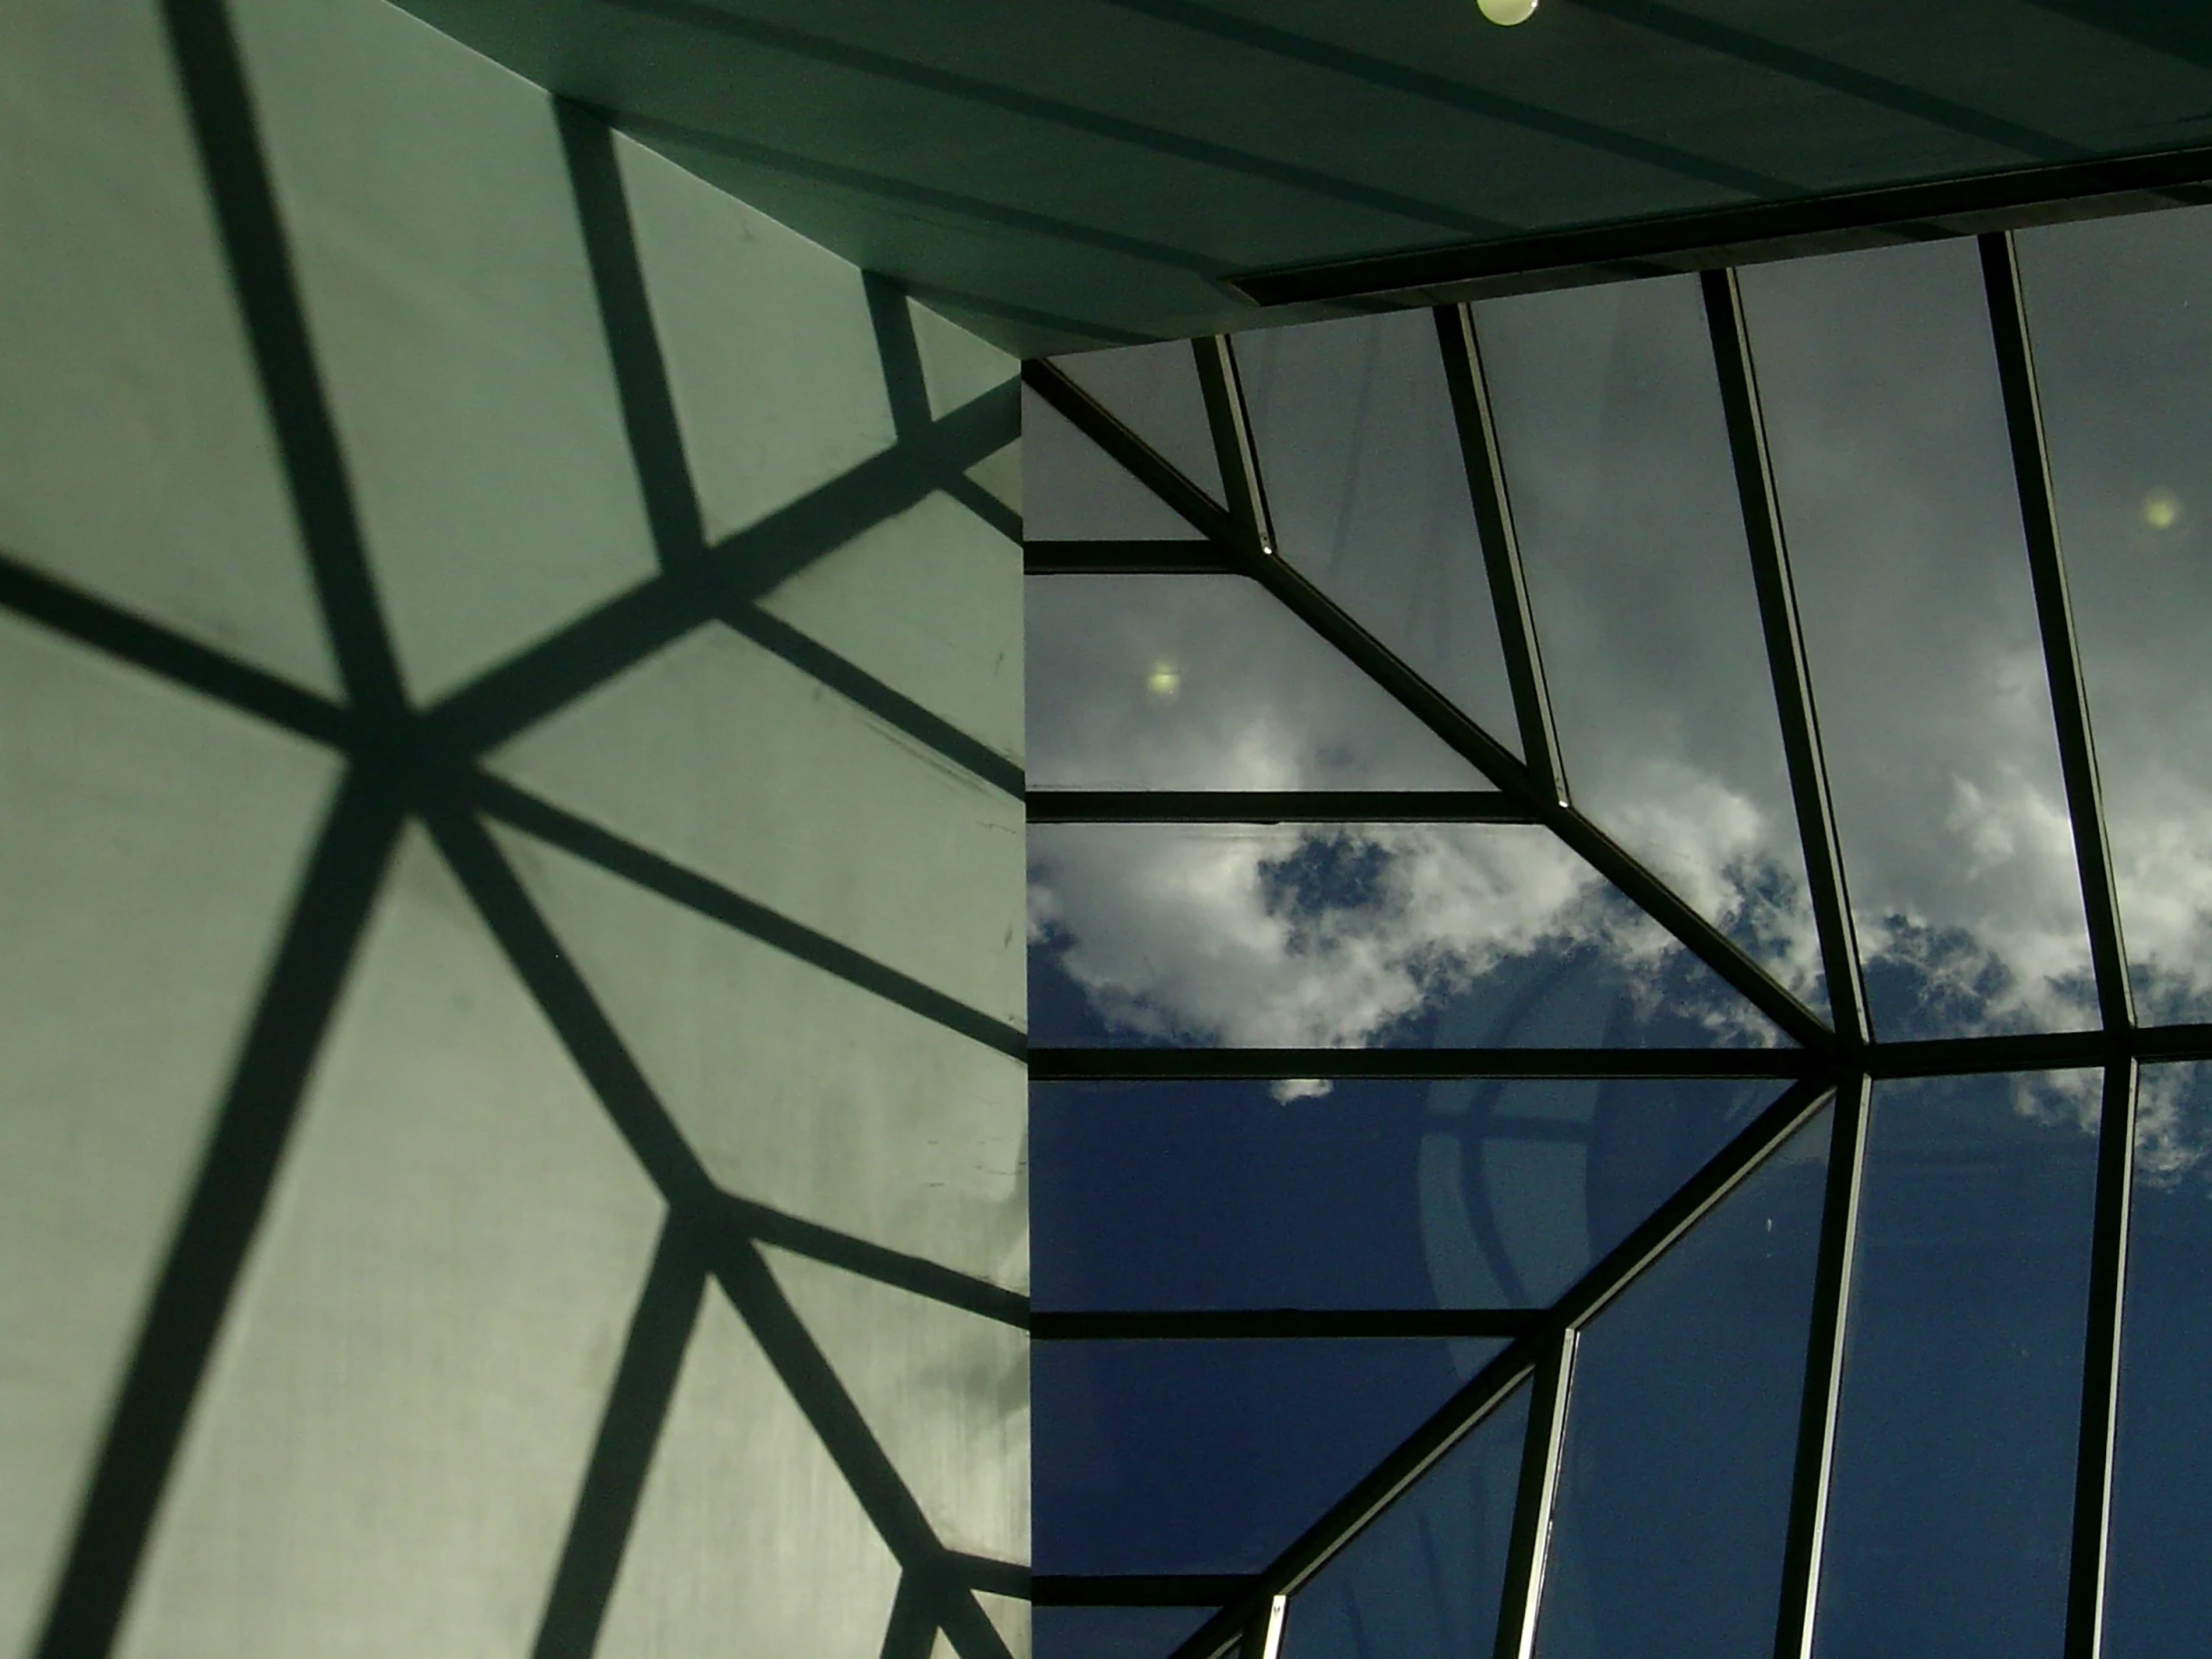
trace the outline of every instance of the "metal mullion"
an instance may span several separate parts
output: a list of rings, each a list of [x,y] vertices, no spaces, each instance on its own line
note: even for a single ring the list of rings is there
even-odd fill
[[[2069,810],[2101,1016],[2108,1030],[2126,1030],[2134,1024],[2134,1008],[2077,640],[2061,550],[2023,294],[2011,236],[2006,233],[1981,236],[1979,251],[2063,778]]]
[[[1786,1535],[1783,1582],[1775,1644],[1776,1659],[1811,1659],[1849,1307],[1869,1115],[1870,1079],[1861,1074],[1845,1080],[1837,1089],[1791,1503]]]
[[[2133,1059],[2122,1059],[2107,1068],[2100,1123],[2088,1314],[2072,1530],[2065,1649],[2066,1659],[2097,1659],[2101,1651],[2126,1269],[2131,1213],[2139,1073]]]
[[[1152,791],[1101,791],[1052,789],[1031,791],[1025,796],[1029,824],[1255,824],[1316,823],[1528,824],[1533,818],[1516,798],[1497,792],[1333,791],[1325,792]]]
[[[1555,1332],[1534,1372],[1512,1531],[1508,1546],[1494,1649],[1495,1659],[1532,1659],[1556,1501],[1560,1462],[1578,1331],[1568,1326]]]
[[[1032,541],[1023,543],[1024,574],[1034,576],[1077,574],[1243,574],[1247,566],[1243,557],[1212,538],[1174,541]]]
[[[1239,545],[1232,516],[1124,422],[1046,359],[1030,359],[1022,365],[1023,382],[1204,536],[1233,547]]]
[[[1519,554],[1473,318],[1465,305],[1446,305],[1433,312],[1477,525],[1492,604],[1530,785],[1559,805],[1569,800],[1538,643]]]
[[[1256,445],[1234,352],[1228,336],[1204,336],[1191,341],[1237,544],[1252,560],[1273,560],[1278,552]]]
[[[1871,1038],[1858,946],[1797,602],[1766,439],[1754,364],[1735,271],[1704,272],[1701,283],[1787,764],[1835,1029],[1847,1048],[1863,1047]]]

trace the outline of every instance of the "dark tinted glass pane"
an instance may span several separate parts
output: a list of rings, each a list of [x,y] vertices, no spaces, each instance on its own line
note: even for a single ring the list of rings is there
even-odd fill
[[[1032,1348],[1034,1565],[1047,1573],[1202,1573],[1259,1570],[1446,1399],[1498,1346],[1433,1341],[1332,1341],[1044,1342]]]
[[[1054,575],[1028,578],[1026,589],[1028,777],[1038,787],[1258,790],[1343,788],[1479,789],[1486,783],[1478,772],[1255,582],[1235,576]]]
[[[2212,210],[2196,209],[2037,230],[2018,237],[2056,499],[2129,954],[2144,1013],[2161,1021],[2212,1016],[2212,955],[2203,947],[2212,913],[2205,829],[2212,811],[2212,676],[2204,672],[2204,621],[2212,606],[2212,311],[2205,280],[2212,264]]]
[[[1219,468],[1192,346],[1189,341],[1177,340],[1055,358],[1055,365],[1139,435],[1192,482],[1219,501],[1223,496]]]
[[[1675,1046],[1772,1042],[1772,1029],[1749,1005],[1541,828],[1487,825],[1254,826],[1034,826],[1029,832],[1031,1035],[1041,1042],[1217,1043],[1232,1046]]]
[[[1281,1659],[1465,1659],[1490,1653],[1495,1632],[1528,1410],[1528,1385],[1524,1382],[1298,1592],[1288,1606],[1281,1644]]]
[[[1900,1654],[2029,1659],[2061,1652],[2083,1350],[2099,1073],[1878,1084],[1873,1098],[1816,1640],[1823,1659],[1887,1659]]]
[[[1031,1095],[1032,1295],[1041,1309],[1415,1309],[1547,1306],[1692,1174],[1776,1094],[1781,1084],[1710,1081],[1338,1081],[1328,1094],[1280,1100],[1267,1083],[1034,1084]]]
[[[1751,267],[1742,277],[1786,532],[1789,539],[1874,1022],[1890,1038],[2090,1024],[2095,1014],[2074,858],[1978,260],[1969,240]]]
[[[1506,747],[1518,750],[1518,738],[1475,521],[1434,323],[1418,310],[1251,332],[1237,337],[1238,359],[1274,527],[1282,554]]]
[[[1801,994],[1818,995],[1818,952],[1734,474],[1697,278],[1685,277],[1585,287],[1487,302],[1475,309],[1497,431],[1564,762],[1576,803]]]
[[[1032,1649],[1035,1659],[1165,1659],[1210,1617],[1215,1609],[1183,1608],[1057,1607],[1039,1606],[1032,1610]]]
[[[1199,539],[1201,534],[1034,392],[1025,386],[1022,393],[1022,432],[1024,535],[1029,541]]]
[[[1535,1646],[1542,1659],[1769,1659],[1774,1641],[1832,1115],[1826,1110],[1810,1121],[1587,1327],[1575,1361],[1552,1539]]]
[[[2108,1569],[2104,1659],[2152,1659],[2199,1650],[2212,1620],[2212,1065],[2145,1067],[2140,1083],[2133,1211],[2123,1318],[2123,1343]]]

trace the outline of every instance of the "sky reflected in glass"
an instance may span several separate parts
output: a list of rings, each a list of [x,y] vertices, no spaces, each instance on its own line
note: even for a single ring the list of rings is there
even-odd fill
[[[1176,340],[1073,355],[1055,359],[1055,365],[1134,431],[1187,478],[1217,501],[1224,499],[1219,467],[1192,346],[1188,341]]]
[[[1202,540],[1200,532],[1117,463],[1032,389],[1022,389],[1023,534],[1027,540]]]
[[[1509,750],[1519,751],[1519,739],[1468,485],[1434,323],[1424,310],[1254,331],[1236,337],[1238,361],[1276,538],[1283,555]]]
[[[1032,1610],[1031,1651],[1035,1659],[1165,1659],[1212,1615],[1215,1609],[1174,1607],[1143,1608],[1038,1606]]]
[[[2073,1029],[2095,1021],[2075,861],[1978,260],[1973,242],[1960,240],[1747,268],[1741,278],[1784,525],[1793,566],[1874,1023],[1883,1038],[1929,1037],[2007,1029]]]
[[[1749,1004],[1543,829],[1496,825],[1033,826],[1029,831],[1030,1033],[1039,1042],[1305,1047],[1533,1045],[1672,1046],[1772,1043],[1774,1030]]]

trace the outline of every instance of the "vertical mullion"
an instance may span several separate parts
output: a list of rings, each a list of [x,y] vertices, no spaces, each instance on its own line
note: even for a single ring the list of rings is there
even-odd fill
[[[1781,520],[1737,276],[1733,269],[1703,272],[1701,282],[1787,764],[1835,1029],[1847,1048],[1862,1047],[1871,1039],[1857,941],[1796,597]]]
[[[2090,1286],[2074,1507],[2065,1648],[2066,1659],[2097,1659],[2101,1646],[2126,1263],[2132,1196],[2138,1069],[2132,1057],[2114,1061],[2106,1071],[2100,1127]]]
[[[1248,413],[1230,340],[1225,336],[1203,336],[1191,340],[1230,515],[1241,549],[1250,557],[1273,557],[1277,550]]]
[[[1531,1399],[1494,1648],[1495,1659],[1532,1659],[1555,1510],[1565,1422],[1578,1331],[1570,1326],[1561,1331],[1546,1351],[1530,1381]]]
[[[2064,785],[2066,791],[2101,1016],[2107,1030],[2123,1031],[2133,1027],[2134,1010],[2078,647],[2060,544],[2023,296],[2012,237],[2000,232],[1978,238],[1983,276]]]
[[[1279,1593],[1271,1596],[1265,1608],[1247,1626],[1239,1648],[1239,1659],[1278,1659],[1287,1615],[1288,1594]]]
[[[1856,1239],[1869,1113],[1870,1080],[1862,1074],[1846,1079],[1836,1091],[1820,1245],[1775,1647],[1776,1659],[1811,1659]]]
[[[1433,311],[1457,428],[1526,767],[1534,787],[1561,806],[1568,803],[1565,776],[1559,761],[1557,738],[1508,500],[1472,315],[1464,305],[1443,305]]]

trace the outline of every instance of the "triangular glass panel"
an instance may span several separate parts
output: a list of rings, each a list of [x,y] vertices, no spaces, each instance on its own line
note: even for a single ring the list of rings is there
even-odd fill
[[[1504,1345],[1420,1340],[1048,1341],[1031,1348],[1036,1572],[1059,1574],[1205,1574],[1254,1572],[1264,1567],[1465,1382],[1471,1360],[1481,1364]]]
[[[1106,453],[1032,389],[1024,385],[1022,401],[1024,535],[1030,541],[1163,540],[1202,540],[1201,532]]]
[[[1780,1081],[1699,1079],[1355,1079],[1286,1099],[1268,1081],[1036,1082],[1030,1089],[1031,1292],[1046,1310],[1481,1309],[1548,1306],[1654,1211],[1782,1090]]]
[[[1763,1014],[1544,829],[1510,824],[1032,824],[1030,830],[1030,1032],[1036,1042],[1318,1048],[1418,1047],[1769,1047],[1781,1040]]]
[[[1566,776],[1577,805],[1786,984],[1821,1005],[1820,955],[1719,387],[1697,280],[1689,276],[1554,291],[1485,302],[1475,312],[1504,468]]]
[[[1283,1659],[1454,1659],[1490,1652],[1496,1629],[1529,1407],[1530,1387],[1525,1381],[1298,1591],[1286,1609],[1280,1651]]]
[[[1053,364],[1139,435],[1194,484],[1218,501],[1225,499],[1218,460],[1191,342],[1176,340],[1079,354],[1055,359]]]
[[[1825,1109],[1806,1124],[1583,1330],[1576,1353],[1535,1648],[1538,1659],[1627,1659],[1653,1654],[1695,1654],[1713,1659],[1766,1659],[1773,1654],[1833,1112]]]
[[[1418,310],[1255,331],[1237,337],[1236,351],[1274,530],[1282,554],[1499,742],[1518,752],[1518,732],[1463,455],[1434,325],[1427,311]]]
[[[1247,577],[1220,575],[1055,575],[1030,578],[1026,606],[1029,783],[1044,788],[1225,790],[1471,790],[1484,788],[1484,778],[1405,708]]]

